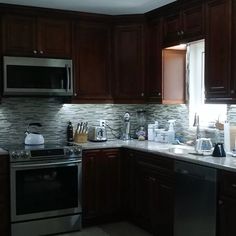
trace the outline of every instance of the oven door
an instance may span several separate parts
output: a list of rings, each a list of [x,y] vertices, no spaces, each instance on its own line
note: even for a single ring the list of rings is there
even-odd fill
[[[82,160],[66,161],[59,160],[61,161],[45,162],[15,163],[11,165],[11,221],[14,222],[25,220],[44,218],[63,215],[76,214],[81,213],[81,170]]]

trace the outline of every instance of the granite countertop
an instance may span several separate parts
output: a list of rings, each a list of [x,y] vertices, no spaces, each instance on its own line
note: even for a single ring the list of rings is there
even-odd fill
[[[177,160],[187,161],[189,162],[198,164],[219,169],[222,169],[236,172],[236,157],[229,156],[223,157],[202,156],[200,155],[194,154],[194,147],[183,145],[174,145],[162,144],[150,141],[144,141],[132,140],[128,141],[116,140],[101,142],[89,142],[82,145],[83,150],[95,149],[112,148],[118,148],[122,147],[127,148],[134,150],[142,151],[150,153],[157,154]],[[169,152],[170,148],[182,148],[187,149],[187,153],[182,154],[178,154]]]

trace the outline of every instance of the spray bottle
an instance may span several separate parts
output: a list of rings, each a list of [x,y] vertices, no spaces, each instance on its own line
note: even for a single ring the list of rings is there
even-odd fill
[[[170,144],[174,144],[175,142],[175,134],[174,125],[176,120],[169,120],[168,123],[169,123],[168,136],[168,141]]]

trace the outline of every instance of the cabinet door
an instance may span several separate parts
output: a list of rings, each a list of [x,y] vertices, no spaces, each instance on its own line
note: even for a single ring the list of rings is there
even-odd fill
[[[135,24],[131,25],[119,25],[115,27],[115,37],[114,42],[115,40],[114,71],[115,78],[114,89],[114,96],[117,101],[121,100],[122,101],[134,102],[135,101],[144,101],[145,92],[144,81],[144,28],[142,24]]]
[[[235,220],[234,220],[236,216],[236,198],[232,198],[223,196],[221,196],[219,202],[219,212],[218,210],[219,215],[218,233],[219,236],[231,236],[236,235]]]
[[[151,164],[145,161],[137,161],[135,173],[136,173],[135,182],[136,191],[135,192],[135,209],[136,221],[145,228],[155,235],[164,236],[173,236],[173,229],[174,191],[173,183],[168,179],[171,178],[161,174],[160,166]]]
[[[85,151],[83,154],[83,203],[82,202],[83,210],[83,223],[88,224],[99,223],[111,220],[112,219],[119,215],[120,205],[120,164],[119,151],[115,149],[108,149],[106,150],[95,150]]]
[[[101,208],[101,210],[104,210],[104,215],[110,216],[114,216],[118,214],[120,210],[120,202],[121,204],[120,193],[120,154],[118,150],[113,149],[109,149],[107,150],[103,150],[102,152],[102,156],[105,160],[104,162],[105,166],[103,174],[104,174],[104,206],[102,203]]]
[[[98,206],[97,202],[99,191],[99,184],[97,176],[98,176],[98,164],[100,152],[99,150],[94,150],[92,151],[87,151],[83,152],[82,173],[82,196],[83,220],[85,222],[98,216]]]
[[[135,201],[134,203],[135,189],[135,153],[132,151],[128,150],[124,149],[126,150],[122,150],[121,155],[121,200],[122,214],[126,217],[124,218],[131,219],[131,221],[134,217]]]
[[[75,76],[76,80],[76,89],[77,99],[102,100],[111,99],[110,82],[110,72],[111,52],[110,33],[110,29],[109,25],[85,23],[81,23],[76,26],[75,40],[76,50],[76,61],[75,68],[76,72]]]
[[[71,22],[68,20],[55,19],[47,18],[39,18],[37,22],[38,30],[38,50],[40,55],[44,56],[57,57],[70,58],[71,56],[71,48],[72,44],[71,39]]]
[[[0,159],[0,190],[1,188],[0,195],[0,217],[1,221],[0,226],[0,235],[3,236],[9,236],[10,234],[10,189],[9,170],[9,162],[8,157],[5,157],[1,156]]]
[[[200,5],[188,7],[183,9],[181,14],[182,18],[182,22],[183,38],[184,39],[183,42],[188,42],[204,38],[204,20],[203,22],[204,16],[204,9],[203,4]]]
[[[217,102],[230,100],[230,80],[231,72],[230,74],[231,52],[231,1],[225,0],[216,0],[212,1],[208,1],[206,4],[206,22],[205,59],[206,60],[205,67],[205,82],[206,102]]]
[[[149,25],[149,29],[148,48],[148,67],[149,71],[148,78],[147,95],[149,103],[150,102],[162,102],[162,30],[162,26],[161,21],[159,21]]]
[[[164,17],[163,22],[163,43],[165,47],[174,45],[179,44],[180,39],[182,32],[183,34],[181,27],[180,14],[179,9],[176,9],[174,13],[171,14]]]
[[[2,35],[3,45],[3,54],[8,55],[19,55],[24,56],[32,55],[36,52],[37,48],[36,41],[36,25],[35,18],[33,17],[24,16],[16,15],[7,15],[3,16],[3,31]]]
[[[164,49],[163,52],[163,65],[162,69],[163,83],[163,103],[166,104],[181,104],[185,103],[185,85],[186,63],[186,50],[182,50]]]

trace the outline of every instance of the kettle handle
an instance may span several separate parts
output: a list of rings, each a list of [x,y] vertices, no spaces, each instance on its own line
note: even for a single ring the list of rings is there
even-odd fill
[[[27,128],[25,132],[25,133],[27,136],[30,132],[29,127],[31,126],[35,126],[42,127],[42,124],[37,122],[35,123],[29,123]]]

